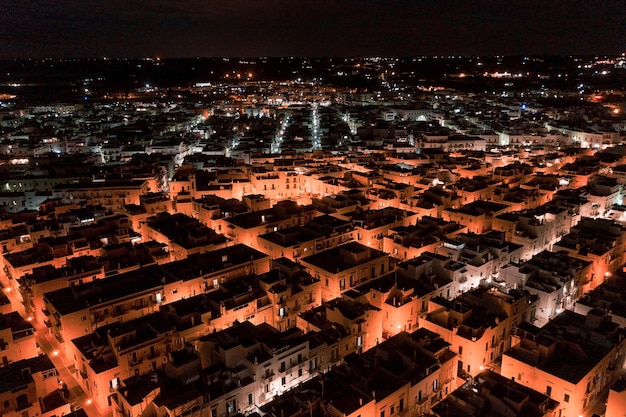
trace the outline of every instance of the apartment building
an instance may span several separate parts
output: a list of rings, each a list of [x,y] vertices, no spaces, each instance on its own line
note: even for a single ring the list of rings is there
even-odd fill
[[[353,240],[355,236],[355,228],[352,222],[329,215],[323,215],[314,218],[303,226],[293,226],[266,233],[258,236],[258,248],[273,258],[286,257],[294,261],[302,257],[309,256]]]
[[[212,229],[199,222],[199,221],[181,213],[171,214],[167,212],[161,212],[154,216],[148,217],[142,227],[142,235],[144,240],[153,240],[165,244],[172,260],[178,260],[187,258],[191,254],[211,251],[225,247],[229,241],[224,234],[218,234]]]
[[[142,180],[112,180],[100,182],[97,181],[81,183],[71,183],[55,185],[52,189],[52,198],[58,198],[65,202],[80,201],[84,201],[88,204],[97,205],[101,205],[109,209],[121,210],[124,205],[131,204],[140,204],[140,196],[149,193],[149,185],[148,181]]]
[[[511,332],[522,321],[534,319],[537,307],[537,298],[528,293],[513,290],[503,291],[494,286],[478,288],[463,294],[452,300],[446,300],[441,297],[430,299],[428,314],[419,320],[419,326],[437,333],[450,344],[452,350],[458,353],[458,363],[457,374],[462,377],[475,376],[494,363],[511,345]]]
[[[559,412],[563,415],[579,415],[588,413],[596,398],[601,392],[612,385],[620,377],[624,359],[624,330],[617,324],[612,322],[606,312],[595,309],[584,315],[565,310],[542,328],[526,323],[520,324],[515,331],[516,340],[502,356],[501,375],[547,395],[559,402]]]
[[[248,213],[242,213],[232,217],[220,219],[214,222],[218,231],[220,230],[230,239],[235,243],[241,243],[259,249],[258,236],[273,231],[293,226],[302,225],[308,222],[314,217],[320,214],[313,206],[302,206],[293,201],[286,200],[274,205],[271,209],[257,211]]]
[[[591,262],[591,272],[588,282],[583,291],[588,291],[598,286],[608,278],[624,264],[624,251],[626,247],[626,227],[611,220],[598,218],[583,218],[580,223],[570,229],[570,233],[565,235],[553,246],[554,250],[563,250],[568,252],[572,257]]]
[[[58,377],[59,373],[49,358],[45,354],[19,360],[6,366],[0,367],[0,405],[0,410],[3,416],[12,417],[22,417],[26,415],[31,415],[47,417],[52,417],[56,415],[69,415],[72,408],[71,404],[66,400],[67,390],[61,389]]]
[[[321,280],[321,295],[323,302],[339,297],[341,293],[386,273],[391,269],[389,256],[382,252],[357,242],[350,242],[316,254],[301,258],[300,262],[309,272],[314,277]]]
[[[552,319],[565,309],[571,308],[580,297],[591,276],[591,263],[571,256],[566,251],[543,251],[526,262],[510,263],[501,268],[498,281],[505,283],[506,287],[525,290],[539,297],[537,311],[535,318],[542,324]]]
[[[97,328],[109,324],[134,319],[158,310],[160,305],[218,289],[221,283],[254,272],[262,273],[269,271],[269,259],[264,254],[243,245],[237,245],[212,252],[193,255],[186,259],[161,265],[152,265],[100,280],[60,289],[44,294],[45,315],[51,331],[60,342],[69,341],[92,332]]]
[[[508,379],[489,369],[485,369],[473,379],[471,386],[462,386],[431,409],[435,416],[440,417],[455,415],[479,416],[494,412],[514,417],[528,416],[537,417],[557,417],[560,403],[548,395],[529,388],[512,379]]]
[[[30,358],[36,356],[40,353],[39,347],[35,339],[35,329],[30,320],[23,318],[18,312],[14,312],[0,314],[0,359],[3,367],[26,358]]]
[[[480,234],[491,230],[494,218],[501,214],[508,212],[510,209],[508,205],[489,201],[479,200],[466,204],[458,208],[447,208],[443,210],[442,216],[444,220],[456,222],[467,227],[469,232]]]
[[[536,254],[544,250],[551,250],[553,245],[565,234],[569,232],[572,221],[566,208],[557,206],[553,204],[548,204],[532,210],[527,210],[501,214],[493,219],[493,229],[504,232],[507,240],[522,246],[522,250],[521,259],[529,259]]]
[[[403,332],[383,342],[362,355],[352,354],[346,357],[343,364],[332,369],[328,373],[322,374],[305,383],[299,388],[283,395],[261,408],[262,412],[272,417],[285,416],[305,416],[315,412],[322,415],[365,416],[390,416],[410,414],[420,415],[430,413],[432,407],[447,396],[455,388],[454,371],[456,364],[456,354],[449,349],[448,344],[436,334],[424,329],[420,329],[412,333]]]

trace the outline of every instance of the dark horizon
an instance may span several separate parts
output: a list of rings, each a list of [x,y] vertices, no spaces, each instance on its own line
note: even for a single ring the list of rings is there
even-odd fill
[[[536,0],[502,2],[491,0],[461,1],[358,0],[301,2],[297,1],[269,0],[258,2],[235,0],[227,2],[191,0],[136,1],[132,5],[120,0],[113,0],[103,3],[72,0],[56,1],[43,0],[39,2],[6,1],[0,4],[0,59],[25,59],[132,58],[151,57],[172,58],[221,57],[234,58],[257,57],[350,57],[519,56],[620,55],[626,48],[626,8],[623,1],[609,0],[596,4],[585,0],[540,1]]]
[[[359,60],[382,59],[398,60],[421,59],[429,60],[478,59],[504,59],[533,58],[537,59],[550,58],[558,59],[563,58],[603,58],[624,57],[626,53],[622,52],[614,53],[561,54],[534,54],[484,55],[463,54],[445,55],[372,55],[338,56],[296,55],[218,56],[132,56],[119,57],[99,56],[78,56],[56,57],[52,56],[32,58],[0,58],[0,62],[31,61],[55,61],[59,62],[82,61],[153,61],[218,60],[257,60],[261,59],[276,60],[280,59],[337,60]]]

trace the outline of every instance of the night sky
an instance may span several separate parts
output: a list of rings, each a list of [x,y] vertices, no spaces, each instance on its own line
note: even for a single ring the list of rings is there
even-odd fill
[[[311,56],[517,55],[562,54],[616,54],[626,51],[626,0],[304,0],[0,0],[0,59],[54,57],[120,57]]]

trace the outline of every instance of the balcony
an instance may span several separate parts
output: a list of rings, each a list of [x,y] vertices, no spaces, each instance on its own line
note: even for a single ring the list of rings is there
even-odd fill
[[[450,376],[451,377],[447,377],[445,380],[441,381],[440,386],[444,386],[451,383],[453,380],[454,379]]]
[[[147,357],[149,359],[153,359],[161,355],[159,350],[155,350],[155,351],[148,354]]]
[[[24,403],[18,402],[17,406],[15,410],[17,412],[30,408],[33,404],[28,402]],[[28,415],[27,411],[25,414]]]
[[[495,341],[492,343],[493,342],[489,342],[488,349],[489,352],[492,352],[496,350],[499,345],[500,342],[499,341]]]

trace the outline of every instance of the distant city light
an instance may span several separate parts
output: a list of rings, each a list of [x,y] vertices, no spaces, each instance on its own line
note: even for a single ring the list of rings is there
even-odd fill
[[[44,385],[81,399],[62,405],[116,413],[141,388],[144,404],[170,395],[172,372],[198,387],[216,382],[240,387],[219,399],[201,393],[171,413],[214,407],[247,415],[313,378],[333,378],[332,395],[344,394],[341,375],[377,374],[400,359],[403,391],[362,393],[356,414],[394,414],[432,414],[461,385],[464,395],[485,395],[484,375],[498,373],[498,392],[511,388],[512,400],[552,397],[550,412],[571,416],[594,413],[582,394],[596,373],[602,381],[584,395],[594,398],[623,371],[623,340],[604,339],[604,327],[615,335],[607,307],[583,318],[588,305],[602,305],[594,288],[623,279],[626,239],[621,156],[616,151],[626,144],[620,72],[614,58],[576,56],[542,64],[545,58],[517,57],[361,58],[245,58],[193,59],[193,67],[157,57],[125,62],[133,81],[118,89],[105,72],[85,70],[65,102],[31,104],[2,101],[0,156],[0,225],[3,232],[4,296],[17,311],[25,336],[3,366],[15,364],[27,347],[32,358],[44,354],[62,368]],[[555,365],[574,366],[587,347],[601,340],[602,349],[591,349],[581,365],[596,364],[569,392],[570,381],[537,369],[536,363],[556,357]],[[263,348],[265,334],[278,347],[276,332],[286,332],[289,341],[280,350]],[[326,405],[325,390],[309,390],[310,401]],[[215,335],[239,326],[246,338]],[[178,353],[190,365],[175,371]],[[177,86],[174,76],[179,69],[188,69]],[[210,378],[200,367],[211,358]],[[317,329],[313,339],[301,337],[313,326]],[[344,360],[343,355],[362,355],[366,360]],[[216,350],[229,343],[227,359]],[[51,65],[57,60],[41,60],[36,68]],[[413,391],[427,394],[414,402]],[[427,372],[411,372],[427,363]],[[571,65],[552,65],[568,58]],[[538,386],[542,395],[528,394]]]

